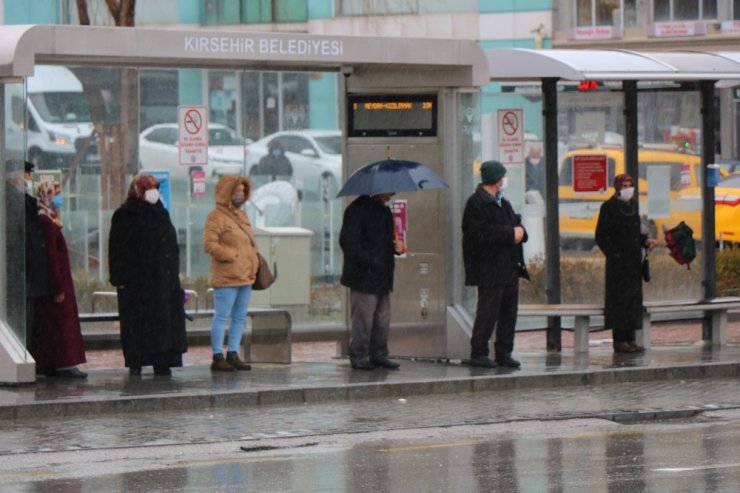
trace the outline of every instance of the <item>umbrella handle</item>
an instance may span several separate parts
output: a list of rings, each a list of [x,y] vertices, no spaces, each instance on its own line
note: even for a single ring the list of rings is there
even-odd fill
[[[387,146],[385,153],[387,159],[391,159],[391,153],[390,146]]]

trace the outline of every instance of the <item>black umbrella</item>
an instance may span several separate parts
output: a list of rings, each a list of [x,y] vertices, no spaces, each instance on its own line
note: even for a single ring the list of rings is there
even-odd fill
[[[381,194],[442,188],[449,187],[434,171],[419,162],[393,159],[390,158],[366,165],[354,172],[347,180],[338,193],[336,197],[358,195],[377,195]]]

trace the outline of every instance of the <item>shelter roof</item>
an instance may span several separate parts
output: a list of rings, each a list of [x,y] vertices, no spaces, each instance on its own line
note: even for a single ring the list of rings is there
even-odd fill
[[[456,86],[481,86],[488,83],[487,65],[483,51],[476,42],[471,40],[344,36],[325,34],[254,32],[240,30],[168,29],[54,25],[14,25],[0,27],[0,77],[23,77],[32,75],[34,64],[100,65],[146,67],[332,71],[351,73],[391,70],[430,71],[433,80],[429,85]]]
[[[711,52],[689,51],[641,52],[613,49],[584,50],[566,49],[539,50],[518,48],[488,49],[486,55],[489,66],[489,75],[491,80],[527,80],[549,78],[577,81],[586,80],[653,80],[690,81],[740,79],[740,52]]]

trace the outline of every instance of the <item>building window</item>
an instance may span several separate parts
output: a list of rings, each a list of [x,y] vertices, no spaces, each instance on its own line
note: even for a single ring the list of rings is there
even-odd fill
[[[740,20],[740,0],[733,0],[733,15],[732,19],[735,20]]]
[[[654,0],[653,5],[653,20],[656,22],[679,21],[702,20],[717,19],[717,0]],[[736,5],[738,0],[735,0]]]
[[[625,26],[631,26],[635,24],[636,18],[636,0],[576,0],[576,11],[577,27],[602,26],[620,26],[623,22]]]
[[[204,0],[203,5],[203,25],[210,25],[250,23],[295,22],[306,22],[308,19],[307,0],[264,0],[260,1],[238,0]]]

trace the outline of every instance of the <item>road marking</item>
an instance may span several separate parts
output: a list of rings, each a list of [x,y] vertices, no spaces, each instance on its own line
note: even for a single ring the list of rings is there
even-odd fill
[[[724,464],[701,466],[688,467],[676,468],[658,468],[653,471],[660,472],[669,472],[674,473],[683,472],[698,471],[712,469],[719,469],[736,468],[740,467],[740,463],[732,463],[728,464]]]
[[[385,453],[391,453],[411,451],[428,449],[445,448],[465,446],[476,445],[483,443],[479,441],[469,441],[467,442],[455,442],[438,444],[428,445],[424,445],[404,447],[390,448],[381,449],[378,451]]]
[[[41,470],[43,471],[26,472],[0,473],[0,479],[19,479],[31,477],[38,477],[55,475],[60,474],[60,471],[54,470]]]

